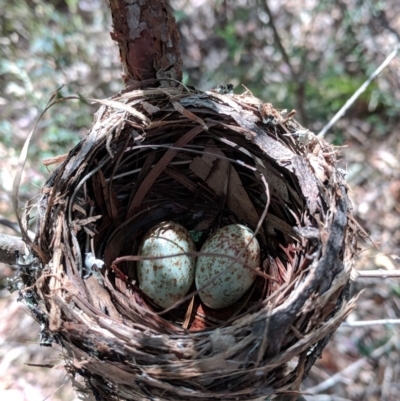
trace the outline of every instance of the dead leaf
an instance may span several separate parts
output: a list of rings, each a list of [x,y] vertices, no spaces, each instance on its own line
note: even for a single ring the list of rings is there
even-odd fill
[[[149,126],[151,121],[144,115],[129,105],[114,100],[106,99],[86,99],[89,101],[99,103],[107,106],[114,109],[128,112],[130,114],[135,117],[139,119],[148,126],[148,124]]]
[[[290,201],[287,186],[284,181],[274,174],[267,170],[261,160],[256,160],[256,165],[257,169],[264,177],[268,184],[271,194],[277,197],[285,203],[289,203]]]
[[[228,183],[226,202],[229,209],[241,219],[245,221],[254,228],[257,226],[259,219],[257,212],[243,187],[242,183],[238,174],[229,161],[225,159],[225,154],[220,150],[213,146],[205,147],[205,154],[201,157],[196,157],[190,165],[190,169],[198,176],[205,181],[210,188],[219,196],[223,196],[226,185]],[[209,141],[208,145],[214,145],[214,141]],[[216,167],[213,163],[217,163]]]
[[[68,154],[62,154],[64,155],[59,155],[54,157],[48,158],[42,160],[42,164],[45,166],[62,163],[68,156]]]
[[[147,113],[151,115],[156,113],[160,111],[160,108],[149,103],[145,101],[143,103],[142,101],[142,106]]]
[[[205,131],[208,131],[208,127],[203,120],[199,117],[182,106],[179,102],[173,101],[171,101],[172,104],[176,111],[177,111],[190,120],[197,123],[201,125]]]
[[[324,183],[328,178],[325,170],[327,169],[326,163],[325,161],[321,161],[321,158],[311,153],[307,155],[307,157],[314,172],[320,183]]]

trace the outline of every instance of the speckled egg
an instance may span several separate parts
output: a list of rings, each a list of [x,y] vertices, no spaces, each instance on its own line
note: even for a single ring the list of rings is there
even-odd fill
[[[256,238],[253,238],[253,233],[250,229],[243,225],[237,224],[233,224],[221,228],[208,238],[201,248],[201,252],[216,253],[236,257],[244,250],[239,263],[234,261],[233,259],[221,256],[199,256],[196,263],[195,282],[198,290],[221,272],[227,269],[227,271],[217,278],[203,290],[198,293],[203,303],[210,308],[217,309],[228,306],[239,300],[250,287],[256,278],[256,274],[251,270],[244,266],[249,266],[256,269],[260,263],[260,247]]]
[[[170,255],[187,252],[194,252],[196,249],[188,231],[182,226],[174,222],[169,221],[160,223],[150,229],[145,235],[139,247],[138,254],[144,257],[164,257],[160,259],[150,259],[137,261],[137,272],[140,289],[159,306],[167,308],[187,294],[193,282],[195,267],[195,257],[184,255],[172,257],[166,257]]]

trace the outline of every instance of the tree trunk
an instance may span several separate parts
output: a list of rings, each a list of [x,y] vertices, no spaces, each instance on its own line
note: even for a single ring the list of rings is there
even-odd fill
[[[136,82],[155,79],[162,80],[155,86],[177,86],[177,82],[182,80],[182,61],[179,46],[180,39],[175,20],[166,0],[110,0],[110,4],[113,22],[113,31],[110,36],[118,43],[124,71],[123,76],[126,86]]]

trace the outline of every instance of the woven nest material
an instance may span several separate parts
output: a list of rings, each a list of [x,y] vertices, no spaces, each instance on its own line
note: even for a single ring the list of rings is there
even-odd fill
[[[287,111],[278,111],[248,94],[235,95],[198,91],[186,88],[159,88],[142,90],[126,90],[103,103],[87,136],[71,152],[46,183],[39,205],[39,228],[35,242],[41,265],[27,283],[32,286],[29,294],[36,318],[41,321],[43,342],[50,342],[52,338],[66,350],[66,364],[72,376],[79,374],[98,399],[136,400],[265,400],[273,393],[296,391],[333,333],[355,305],[348,295],[349,280],[356,247],[357,230],[352,219],[344,177],[336,165],[336,151],[296,122]],[[262,260],[255,284],[237,303],[221,310],[212,310],[201,304],[194,288],[176,305],[163,311],[142,293],[138,287],[134,261],[141,238],[149,228],[162,221],[174,221],[200,236],[199,243],[218,227],[234,223],[245,224],[254,231],[261,246]]]

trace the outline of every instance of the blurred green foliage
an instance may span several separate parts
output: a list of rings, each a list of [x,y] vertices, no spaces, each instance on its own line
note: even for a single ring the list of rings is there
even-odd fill
[[[236,85],[235,93],[242,93],[244,84],[256,96],[272,103],[279,108],[296,109],[300,121],[316,132],[327,122],[379,64],[391,48],[389,41],[385,49],[381,44],[390,32],[390,21],[385,13],[392,6],[391,2],[367,2],[360,5],[357,0],[341,3],[322,1],[310,6],[306,2],[274,4],[269,16],[262,1],[238,0],[207,2],[203,1],[171,0],[181,33],[184,64],[184,82],[205,89],[230,81]],[[0,140],[5,146],[19,148],[53,92],[63,84],[62,95],[75,94],[93,97],[107,97],[122,88],[117,46],[110,40],[109,31],[111,26],[109,11],[103,0],[12,0],[0,0],[0,6],[3,11],[0,16]],[[90,125],[95,107],[80,101],[67,101],[46,113],[30,152],[32,159],[40,159],[66,152],[79,140]],[[370,131],[383,136],[397,120],[400,103],[399,91],[394,90],[399,84],[399,75],[389,71],[371,85],[362,95],[343,121],[332,131],[331,138],[339,145],[346,141],[345,127],[353,118],[362,119],[370,124]],[[274,35],[273,25],[278,35]]]
[[[241,83],[250,89],[255,96],[269,101],[279,108],[296,109],[298,113],[297,118],[315,132],[319,131],[361,85],[391,51],[400,39],[396,30],[398,22],[393,16],[393,10],[399,7],[393,1],[383,2],[360,2],[356,0],[345,2],[320,1],[312,5],[304,1],[296,2],[269,2],[270,13],[265,6],[265,1],[236,0],[210,3],[198,0],[199,6],[190,6],[194,2],[174,0],[173,4],[187,10],[186,16],[180,15],[179,22],[183,35],[184,62],[188,70],[187,75],[201,88],[213,87],[220,83],[233,82],[237,87],[235,92],[240,93],[244,90]],[[368,122],[371,134],[381,131],[384,125],[388,134],[396,123],[400,102],[399,90],[400,75],[392,64],[360,97],[344,119],[331,130],[330,137],[337,144],[343,144],[347,138],[345,127],[355,118]]]
[[[81,2],[81,8],[78,0],[69,0],[65,2],[61,0],[45,2],[41,0],[21,1],[0,0],[0,6],[3,11],[0,16],[0,106],[1,110],[0,127],[0,140],[5,146],[19,149],[54,91],[63,86],[61,93],[64,97],[70,94],[94,97],[106,97],[122,87],[119,76],[120,70],[116,58],[117,50],[109,38],[110,17],[105,11],[100,1]],[[78,100],[62,103],[47,112],[39,125],[35,139],[30,149],[30,159],[36,160],[63,154],[74,146],[90,126],[93,119],[93,113],[97,107]],[[40,171],[46,170],[41,166]]]

